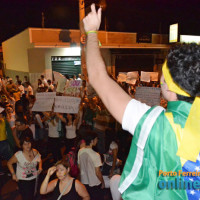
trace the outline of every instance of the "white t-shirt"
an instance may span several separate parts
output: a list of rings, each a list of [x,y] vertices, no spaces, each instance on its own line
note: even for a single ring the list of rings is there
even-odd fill
[[[41,80],[44,85],[45,86],[49,85],[47,84],[47,80],[44,78],[45,79]]]
[[[107,165],[112,166],[113,162],[113,152],[111,152],[115,149],[118,149],[118,144],[114,141],[113,140],[110,144],[108,153],[104,154],[104,159]]]
[[[129,131],[133,136],[136,127],[138,123],[141,118],[151,107],[134,99],[133,99],[127,104],[123,117],[122,124],[122,128],[127,131]]]
[[[68,139],[72,139],[76,137],[76,126],[72,125],[68,126],[67,125],[65,126],[66,130],[66,138]]]
[[[33,95],[33,90],[31,86],[29,85],[27,89],[28,95]]]
[[[21,92],[21,94],[24,94],[24,87],[25,86],[22,85],[18,86],[18,87]]]
[[[101,183],[97,176],[96,175],[95,171],[95,167],[99,167],[103,165],[102,164],[100,156],[97,152],[94,151],[90,148],[81,148],[78,153],[78,163],[80,166],[80,173],[81,181],[83,184],[87,184],[87,185],[91,186],[91,187],[100,185]]]
[[[50,90],[51,88],[52,92],[54,90],[54,86],[51,84],[52,85],[48,85],[48,89]]]
[[[31,162],[26,159],[22,151],[19,151],[15,153],[15,155],[18,161],[17,164],[16,175],[19,180],[32,180],[36,178],[37,176],[37,168],[36,168],[41,159],[41,156],[39,152],[37,154]],[[32,150],[35,151],[37,150]]]
[[[58,138],[59,137],[58,126],[58,121],[57,123],[55,119],[53,119],[54,121],[54,123],[50,122],[52,121],[47,122],[48,124],[49,129],[48,132],[48,136],[52,138]]]

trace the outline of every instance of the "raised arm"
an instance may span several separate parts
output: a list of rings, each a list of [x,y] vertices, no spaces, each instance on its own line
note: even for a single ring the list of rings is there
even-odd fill
[[[57,113],[56,114],[56,115],[62,122],[67,123],[66,119],[64,118],[63,114]]]
[[[87,39],[86,52],[86,61],[89,80],[90,83],[96,91],[109,111],[115,118],[115,119],[121,123],[126,106],[131,99],[131,98],[115,81],[111,79],[107,73],[105,64],[103,60],[100,52],[98,39],[97,34],[93,31],[98,31],[101,21],[101,7],[96,13],[95,4],[91,4],[91,12],[83,19],[85,32],[88,33]]]
[[[50,168],[49,168],[46,176],[44,180],[41,185],[40,190],[40,194],[46,194],[52,192],[55,188],[57,183],[57,179],[54,180],[49,183],[50,176],[56,171],[56,167],[54,166]]]

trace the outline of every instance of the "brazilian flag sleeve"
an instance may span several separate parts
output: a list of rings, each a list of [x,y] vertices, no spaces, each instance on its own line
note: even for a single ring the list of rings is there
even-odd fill
[[[159,176],[159,171],[161,170],[164,172],[177,172],[182,169],[180,158],[176,156],[177,148],[177,143],[176,136],[169,122],[165,116],[165,112],[159,105],[148,110],[141,119],[136,127],[128,157],[121,177],[120,183],[119,190],[122,194],[122,198],[126,200],[166,200],[180,199],[188,200],[187,195],[185,190],[165,189],[159,189],[159,182],[164,180],[165,181],[173,180],[177,177],[169,176]]]

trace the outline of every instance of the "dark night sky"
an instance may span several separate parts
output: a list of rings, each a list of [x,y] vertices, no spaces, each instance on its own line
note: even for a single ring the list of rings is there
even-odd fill
[[[107,30],[110,31],[136,32],[155,33],[168,33],[169,25],[178,22],[181,34],[200,35],[200,0],[107,0],[107,8],[103,15],[107,17]],[[52,28],[78,29],[79,21],[78,0],[0,0],[0,42],[4,41],[9,38],[29,27],[41,27],[41,13],[44,12],[45,16],[45,28]],[[98,0],[85,0],[86,7],[93,2],[98,2]],[[101,29],[104,30],[104,24],[102,24]]]

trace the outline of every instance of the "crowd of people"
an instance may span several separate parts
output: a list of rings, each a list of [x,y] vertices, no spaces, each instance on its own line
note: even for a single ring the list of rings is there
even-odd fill
[[[97,35],[101,20],[101,8],[96,12],[94,3],[91,7],[91,12],[84,20],[84,28],[88,35],[87,40],[86,56],[89,81],[97,93],[91,92],[85,81],[78,78],[82,83],[78,96],[82,99],[78,114],[47,112],[33,112],[32,108],[36,100],[34,91],[26,76],[23,82],[16,75],[16,83],[10,77],[0,78],[0,158],[8,161],[7,165],[13,180],[18,182],[18,187],[23,200],[35,199],[39,192],[42,199],[90,199],[94,200],[103,199],[157,199],[172,199],[199,199],[199,193],[186,190],[175,192],[171,190],[160,190],[157,186],[163,177],[157,175],[159,170],[168,171],[175,171],[180,170],[187,171],[199,165],[199,147],[198,120],[200,116],[199,107],[200,83],[199,79],[200,75],[199,46],[195,44],[178,46],[171,50],[164,65],[160,83],[145,84],[145,86],[157,87],[161,86],[163,96],[169,101],[167,111],[161,106],[151,107],[132,98],[135,93],[135,86],[122,83],[120,87],[107,73],[104,63],[99,51]],[[52,80],[46,80],[43,74],[38,80],[36,93],[45,92],[55,92],[59,95],[65,95],[65,87],[68,87],[70,81],[69,77],[55,85]],[[119,128],[117,121],[122,124],[123,129],[128,131],[134,136],[131,144],[132,137]],[[40,173],[45,176],[40,183],[39,178]],[[2,166],[0,161],[0,173],[3,174]],[[51,160],[49,165],[45,167],[47,160]],[[71,80],[77,80],[75,76]],[[144,85],[139,83],[139,87]],[[192,177],[198,180],[198,177]]]
[[[120,175],[129,151],[132,136],[125,133],[117,122],[108,111],[97,94],[86,81],[81,79],[81,74],[77,79],[75,75],[71,78],[67,75],[56,83],[42,75],[38,80],[37,88],[33,88],[26,75],[22,82],[17,74],[15,81],[8,77],[1,77],[0,80],[1,91],[0,102],[1,111],[0,116],[1,121],[0,126],[0,160],[4,159],[8,161],[8,168],[13,179],[18,182],[18,188],[23,200],[34,199],[39,192],[39,186],[41,185],[40,193],[42,194],[42,198],[46,200],[46,194],[52,192],[52,199],[56,199],[55,194],[58,197],[64,188],[65,184],[70,181],[69,185],[63,193],[63,200],[67,193],[72,195],[74,200],[78,195],[85,199],[102,199],[103,196],[110,196],[110,191],[103,188],[110,188],[112,182],[111,178],[115,175]],[[76,96],[81,98],[79,110],[78,114],[64,113],[55,113],[52,108],[52,112],[34,112],[32,109],[36,100],[37,93],[43,93],[45,92],[56,92],[56,96]],[[137,87],[147,86],[150,87],[159,87],[158,82],[151,83],[147,85],[139,81],[134,85],[117,82],[133,99]],[[81,85],[78,90],[69,94],[65,93],[71,81],[80,81]],[[49,182],[51,176],[55,170],[58,178],[53,181]],[[120,195],[113,192],[113,199],[120,199]],[[4,174],[1,162],[0,163],[0,175]],[[41,177],[46,174],[45,181],[41,184]],[[66,176],[62,176],[61,169],[65,172]],[[43,162],[45,167],[41,167]],[[60,89],[62,84],[63,89]]]
[[[56,92],[57,84],[52,84],[52,80],[46,80],[42,74],[38,82],[38,86],[35,90],[30,84],[27,77],[23,77],[25,81],[21,81],[17,74],[15,83],[10,77],[1,77],[0,116],[0,175],[5,175],[5,170],[2,166],[2,161],[7,160],[8,168],[13,180],[18,183],[18,188],[23,200],[34,199],[39,195],[39,186],[41,185],[40,191],[42,199],[47,199],[47,193],[51,193],[50,198],[57,199],[62,192],[62,199],[78,199],[78,196],[84,199],[101,199],[105,196],[109,199],[111,195],[109,190],[110,186],[110,180],[113,176],[120,173],[130,146],[130,137],[127,139],[122,136],[120,141],[118,136],[121,134],[122,130],[116,131],[116,122],[95,92],[93,95],[88,94],[85,82],[80,79],[83,83],[78,96],[82,98],[78,114],[62,113],[48,112],[37,112],[31,111],[36,100],[37,93],[46,92]],[[50,181],[50,178],[56,170],[57,179]],[[78,80],[74,77],[66,81],[67,86],[70,80]],[[44,177],[44,182],[38,177]],[[58,92],[57,95],[66,95]],[[68,188],[64,187],[69,182]]]

